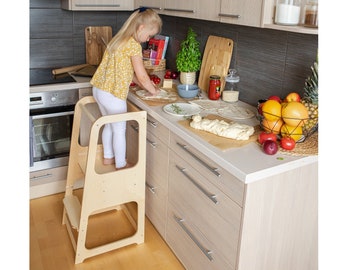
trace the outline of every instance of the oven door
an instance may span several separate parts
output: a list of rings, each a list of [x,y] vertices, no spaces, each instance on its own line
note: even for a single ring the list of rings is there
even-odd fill
[[[34,171],[53,168],[68,165],[68,160],[70,148],[73,121],[74,109],[74,105],[66,106],[42,109],[30,110],[30,172]]]

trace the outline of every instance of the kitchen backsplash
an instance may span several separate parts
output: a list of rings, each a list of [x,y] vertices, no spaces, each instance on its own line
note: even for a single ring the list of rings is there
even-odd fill
[[[310,67],[316,59],[318,48],[318,36],[267,29],[241,26],[208,21],[168,16],[162,16],[163,22],[162,33],[171,37],[166,56],[167,62],[167,68],[175,69],[175,58],[180,42],[185,38],[189,25],[195,30],[201,45],[202,54],[209,34],[234,39],[234,46],[233,55],[230,67],[238,70],[241,79],[239,84],[240,100],[255,105],[258,99],[262,99],[274,94],[283,97],[292,90],[302,94],[305,78],[311,74]],[[60,0],[30,0],[30,68],[54,68],[85,63],[85,47],[84,30],[86,26],[111,26],[114,35],[128,17],[131,12],[78,12],[61,10],[60,5]]]

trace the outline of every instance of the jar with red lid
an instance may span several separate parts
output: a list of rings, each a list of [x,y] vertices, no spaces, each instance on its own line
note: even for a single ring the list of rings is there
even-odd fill
[[[220,76],[216,75],[212,75],[210,76],[209,85],[209,99],[214,100],[218,100],[220,98],[221,94],[221,88],[220,90],[221,85]]]

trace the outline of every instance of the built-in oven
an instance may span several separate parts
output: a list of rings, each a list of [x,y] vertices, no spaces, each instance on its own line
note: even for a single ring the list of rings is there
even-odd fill
[[[48,91],[46,92],[30,93],[30,171],[35,171],[49,169],[64,166],[68,164],[68,158],[69,154],[72,130],[74,109],[76,103],[79,99],[79,89],[67,89],[69,90]]]
[[[30,130],[29,146],[30,150],[30,198],[36,198],[64,191],[66,182],[73,121],[74,109],[77,102],[81,97],[90,94],[91,87],[79,88],[79,83],[71,76],[67,74],[60,76],[54,76],[51,69],[30,69],[30,76],[29,112]]]

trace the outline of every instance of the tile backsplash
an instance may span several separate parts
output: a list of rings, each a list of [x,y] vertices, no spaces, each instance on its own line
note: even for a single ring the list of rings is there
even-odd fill
[[[185,38],[189,25],[197,32],[203,56],[205,42],[209,35],[213,35],[231,38],[234,42],[233,56],[230,67],[238,70],[241,79],[239,84],[240,100],[255,105],[258,99],[263,99],[271,95],[278,95],[282,97],[292,91],[303,93],[304,80],[311,74],[310,67],[316,59],[318,48],[318,36],[266,29],[226,24],[215,22],[162,15],[163,23],[162,33],[171,37],[166,57],[167,61],[167,68],[176,69],[175,58],[180,42]],[[85,63],[85,46],[84,31],[86,26],[111,26],[114,35],[131,13],[129,12],[112,12],[82,11],[78,12],[61,10],[59,0],[30,0],[30,68],[54,68]]]

